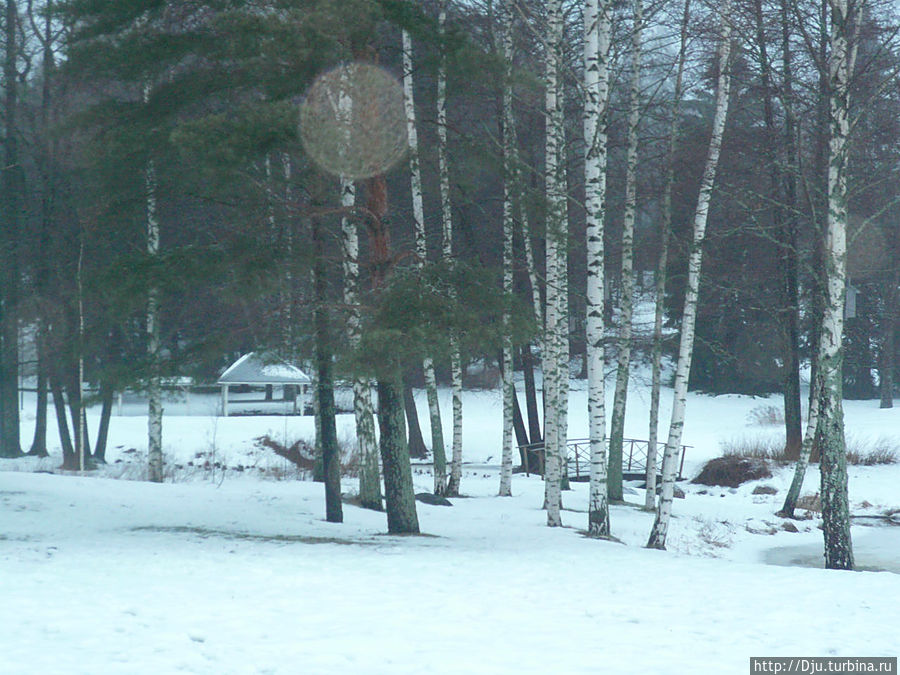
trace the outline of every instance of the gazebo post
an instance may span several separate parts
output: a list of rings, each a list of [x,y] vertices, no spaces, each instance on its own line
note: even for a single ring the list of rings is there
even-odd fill
[[[228,397],[229,385],[224,383],[221,387],[222,416],[227,417],[228,415]]]

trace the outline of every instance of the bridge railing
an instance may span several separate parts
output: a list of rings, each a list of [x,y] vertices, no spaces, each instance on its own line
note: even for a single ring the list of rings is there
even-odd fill
[[[567,443],[567,471],[570,480],[581,481],[588,480],[590,472],[590,439],[569,439]],[[623,439],[623,455],[622,464],[623,476],[643,477],[646,473],[646,463],[649,441],[637,439]],[[526,474],[534,473],[544,475],[544,443],[535,443],[518,446]],[[678,476],[679,481],[683,478],[683,467],[686,450],[692,446],[682,445],[680,449]],[[665,449],[665,442],[658,442],[657,456],[660,457],[657,465],[661,467],[661,459]]]

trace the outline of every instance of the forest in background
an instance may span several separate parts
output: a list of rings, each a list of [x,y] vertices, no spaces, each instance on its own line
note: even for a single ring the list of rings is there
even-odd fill
[[[620,384],[632,357],[657,362],[661,350],[686,367],[683,385],[713,393],[784,393],[786,437],[793,456],[803,457],[800,367],[839,375],[830,392],[893,405],[900,231],[897,218],[898,25],[893,5],[869,1],[597,2],[334,0],[185,1],[141,0],[7,0],[3,17],[2,315],[0,319],[0,455],[46,452],[40,430],[57,423],[70,467],[88,455],[80,382],[90,382],[108,409],[116,390],[146,388],[151,402],[151,478],[161,465],[159,389],[164,377],[184,375],[209,383],[240,353],[263,350],[310,366],[317,377],[319,417],[327,418],[330,380],[353,380],[359,430],[372,426],[370,382],[394,413],[378,415],[382,441],[395,438],[396,465],[383,454],[386,496],[404,482],[403,391],[412,382],[461,388],[467,362],[502,362],[504,375],[543,359],[546,429],[537,424],[537,400],[523,402],[517,441],[547,441],[548,477],[554,447],[565,446],[565,419],[557,414],[567,386],[558,364],[582,356],[583,373],[616,365]],[[378,139],[404,138],[394,163],[328,173],[314,161],[299,118],[315,81],[340,64],[376,64],[394,77],[405,106],[402,117],[365,119],[365,106],[338,107],[352,119],[332,134],[368,124],[373,132],[350,154],[365,164]],[[693,288],[696,336],[686,348],[673,338],[636,341],[630,332],[634,276],[669,325],[681,332]],[[18,388],[20,373],[32,376],[39,393],[35,439],[19,439]],[[853,301],[837,348],[819,368],[824,334],[845,284]],[[436,493],[457,492],[461,411],[455,411],[446,439],[449,476],[435,478]],[[845,227],[847,253],[833,249],[832,220]],[[710,129],[722,122],[715,162],[710,167]],[[698,194],[707,193],[707,211],[698,239]],[[504,453],[511,451],[514,405],[510,403]],[[102,461],[103,422],[92,453]],[[430,438],[436,464],[445,440]],[[820,418],[838,422],[825,405]]]

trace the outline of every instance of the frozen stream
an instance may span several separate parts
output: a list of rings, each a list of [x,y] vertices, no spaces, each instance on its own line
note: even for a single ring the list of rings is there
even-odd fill
[[[854,527],[853,536],[853,547],[856,566],[857,570],[874,571],[886,571],[900,574],[900,529],[897,525],[885,524],[868,527]],[[815,544],[782,547],[771,549],[764,554],[764,561],[769,564],[783,566],[824,567],[824,558],[823,543],[821,540]]]

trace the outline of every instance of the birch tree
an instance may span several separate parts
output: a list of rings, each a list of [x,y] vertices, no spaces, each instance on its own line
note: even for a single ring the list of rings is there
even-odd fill
[[[563,276],[561,268],[566,262],[566,199],[562,157],[564,133],[563,123],[562,88],[560,83],[563,31],[562,0],[548,0],[547,7],[548,35],[545,59],[545,117],[546,121],[545,144],[546,244],[546,302],[543,357],[545,438],[544,442],[545,464],[544,470],[545,498],[548,527],[561,526],[561,455],[565,447],[560,440],[566,433],[561,428],[563,400],[561,394],[560,340],[558,335],[561,323]]]
[[[830,56],[828,60],[830,120],[827,228],[825,246],[827,280],[825,286],[825,305],[818,347],[819,391],[818,412],[821,418],[821,492],[826,569],[852,569],[854,565],[850,529],[848,487],[842,401],[843,318],[845,300],[848,209],[847,162],[849,151],[849,113],[851,82],[856,53],[856,43],[861,7],[857,0],[829,0],[831,16]]]
[[[717,52],[717,77],[714,116],[708,151],[693,220],[693,234],[688,264],[688,274],[674,387],[672,415],[662,468],[662,488],[654,524],[647,544],[648,548],[665,549],[666,540],[671,513],[678,459],[684,426],[687,390],[694,340],[702,256],[702,249],[728,109],[730,86],[731,27],[730,22],[730,3],[726,2],[720,9],[720,34]]]
[[[447,78],[447,55],[443,45],[446,32],[446,0],[440,0],[438,22],[441,51],[438,70],[436,106],[437,111],[438,153],[440,195],[442,222],[442,256],[445,262],[452,265],[453,259],[453,229],[447,138],[446,90]],[[462,471],[462,437],[463,425],[462,390],[462,359],[459,336],[451,332],[450,341],[452,412],[452,420],[453,424],[451,469],[446,494],[452,496],[459,496]]]
[[[504,66],[504,74],[502,98],[503,192],[503,292],[508,299],[513,293],[513,189],[514,185],[513,150],[512,68],[513,52],[512,20],[514,8],[512,0],[505,0],[502,12],[502,55]],[[515,392],[513,374],[513,352],[510,310],[506,302],[503,311],[502,378],[501,384],[503,421],[501,444],[501,468],[499,496],[511,496],[513,427],[513,411]]]
[[[657,459],[660,393],[661,387],[662,331],[664,314],[669,242],[672,225],[672,195],[675,179],[675,155],[679,133],[679,117],[682,94],[691,0],[685,0],[680,28],[680,40],[672,105],[667,158],[667,173],[662,200],[662,217],[660,227],[660,247],[655,280],[655,306],[651,361],[651,388],[646,472],[645,509],[652,510],[656,509]]]
[[[813,447],[815,443],[819,417],[818,410],[819,392],[821,388],[821,381],[811,383],[812,393],[806,428],[792,480],[782,508],[777,514],[787,518],[794,518],[794,513],[803,483]]]
[[[162,427],[162,387],[161,389],[159,291],[157,282],[151,277],[148,285],[146,318],[147,350],[149,373],[147,389],[148,403],[148,479],[152,482],[163,482]],[[146,165],[145,175],[146,223],[147,229],[146,244],[148,256],[152,259],[159,258],[160,230],[157,209],[157,186],[155,164],[151,158]],[[149,103],[151,89],[148,84],[144,90],[144,103]]]
[[[605,113],[609,96],[609,56],[611,25],[610,17],[611,3],[606,0],[586,0],[584,14],[584,49],[585,99],[583,121],[586,151],[585,160],[585,192],[587,243],[587,286],[586,315],[589,431],[590,441],[590,473],[588,531],[592,537],[608,537],[610,533],[607,474],[604,368],[604,225],[606,190],[607,137]]]
[[[411,180],[411,191],[415,231],[416,263],[420,269],[424,267],[427,257],[422,185],[419,158],[413,83],[412,54],[412,42],[408,31],[402,30],[403,54],[403,85],[407,132],[409,144],[409,161]],[[443,495],[446,491],[446,461],[441,418],[435,372],[433,361],[429,356],[423,360],[423,367],[430,420],[433,462],[434,494]]]
[[[633,13],[630,97],[628,123],[625,192],[625,208],[623,222],[621,262],[621,294],[619,306],[619,328],[616,383],[611,421],[609,455],[609,500],[614,501],[623,501],[622,468],[624,427],[629,377],[631,349],[634,284],[633,257],[636,204],[638,141],[638,131],[641,115],[641,103],[640,94],[642,63],[643,13],[642,0],[634,0]]]
[[[362,507],[382,511],[382,499],[378,458],[378,446],[375,433],[374,414],[371,390],[368,379],[356,374],[352,381],[354,415],[360,467],[359,472],[359,496]],[[358,226],[351,214],[356,202],[356,188],[354,180],[344,176],[340,180],[342,216],[342,261],[344,284],[343,297],[347,310],[347,333],[351,349],[357,349],[361,339],[361,324],[359,298],[359,247]],[[352,98],[342,92],[339,101],[339,109],[346,117],[347,129],[352,123]]]

